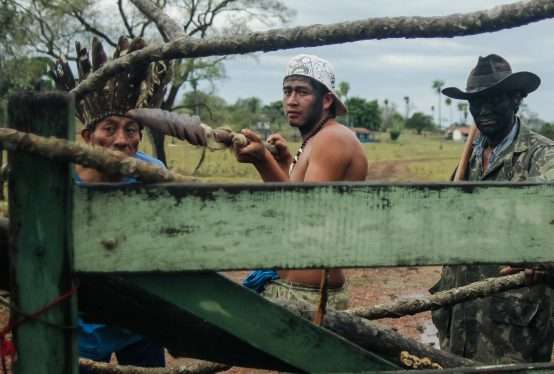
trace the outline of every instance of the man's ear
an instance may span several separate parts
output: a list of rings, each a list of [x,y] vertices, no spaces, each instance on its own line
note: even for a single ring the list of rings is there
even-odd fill
[[[329,92],[327,92],[323,97],[323,109],[327,111],[330,111],[335,99],[334,100],[334,96]]]
[[[519,110],[524,97],[527,96],[520,92],[516,92],[515,94],[511,95],[511,99],[514,106],[515,111],[516,115]]]
[[[92,132],[89,128],[85,127],[82,131],[81,129],[81,136],[86,143],[90,143],[91,141]]]

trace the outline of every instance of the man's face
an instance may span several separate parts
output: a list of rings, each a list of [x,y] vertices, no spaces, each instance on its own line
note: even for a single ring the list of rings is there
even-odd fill
[[[123,152],[132,157],[138,150],[138,146],[141,139],[141,133],[139,125],[133,120],[125,117],[117,116],[111,116],[98,123],[93,131],[87,129],[83,130],[82,135],[86,142],[92,145],[96,145]]]
[[[479,96],[469,99],[469,105],[471,113],[480,132],[485,136],[489,138],[502,138],[506,136],[512,128],[518,107],[518,100],[512,95],[505,93],[498,93],[484,96]]]
[[[323,98],[319,97],[309,82],[303,79],[287,78],[283,84],[283,107],[285,115],[291,126],[300,128],[306,125],[315,124],[321,117],[323,110]]]

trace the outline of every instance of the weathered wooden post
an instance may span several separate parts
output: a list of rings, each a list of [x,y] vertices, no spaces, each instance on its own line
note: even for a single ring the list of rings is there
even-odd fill
[[[21,374],[78,373],[78,360],[75,328],[77,311],[75,295],[60,298],[63,294],[70,295],[73,288],[72,275],[73,262],[70,235],[72,191],[68,163],[59,163],[25,153],[9,152],[9,162],[11,170],[9,181],[11,288],[12,303],[18,312],[12,312],[12,323],[41,310],[50,303],[55,304],[35,317],[27,320],[14,328],[14,339],[17,352],[15,372]],[[55,93],[22,93],[11,97],[8,106],[8,123],[15,129],[45,136],[67,137],[72,131],[73,116],[72,101],[67,95]]]

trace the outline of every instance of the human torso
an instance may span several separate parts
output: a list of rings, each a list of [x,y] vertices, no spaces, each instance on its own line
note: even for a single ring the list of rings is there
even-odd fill
[[[510,182],[554,180],[554,142],[521,126],[517,135],[513,142],[493,159],[491,163],[483,162],[487,156],[486,152],[480,153],[473,152],[468,165],[468,180],[473,181],[512,181]],[[488,168],[484,169],[484,164],[488,164]],[[487,150],[490,154],[491,149]]]
[[[344,152],[349,161],[345,167],[337,173],[340,176],[330,181],[364,181],[367,174],[367,160],[363,148],[352,132],[347,128],[333,121],[330,122],[308,141],[293,168],[289,179],[294,182],[307,182],[306,175],[309,168],[314,145],[322,134],[331,139],[335,137],[340,138],[341,143],[346,142],[349,146],[344,146],[339,149],[335,149],[331,146],[328,147],[329,152]],[[291,270],[279,271],[280,278],[289,282],[302,285],[314,287],[319,287],[322,275],[321,269],[314,270]],[[332,288],[337,288],[342,286],[346,282],[342,269],[333,269],[329,271],[328,285]]]
[[[347,140],[349,146],[338,151],[347,153],[351,163],[341,171],[341,176],[333,181],[364,181],[367,175],[367,159],[364,150],[362,146],[352,132],[347,128],[335,122],[333,122],[326,126],[307,143],[303,149],[296,164],[294,166],[290,174],[290,180],[294,182],[304,182],[309,165],[314,141],[325,131],[336,130],[336,137],[340,136],[342,141]]]

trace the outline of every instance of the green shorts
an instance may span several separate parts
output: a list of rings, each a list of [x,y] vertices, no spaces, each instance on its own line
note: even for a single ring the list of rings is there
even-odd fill
[[[308,303],[317,307],[320,299],[320,290],[317,288],[306,287],[279,280],[274,280],[267,284],[264,291],[262,292],[262,296],[269,298],[273,298],[281,300],[285,300],[300,301]],[[343,310],[347,309],[349,300],[346,288],[344,286],[340,288],[328,290],[328,308],[336,310]]]

